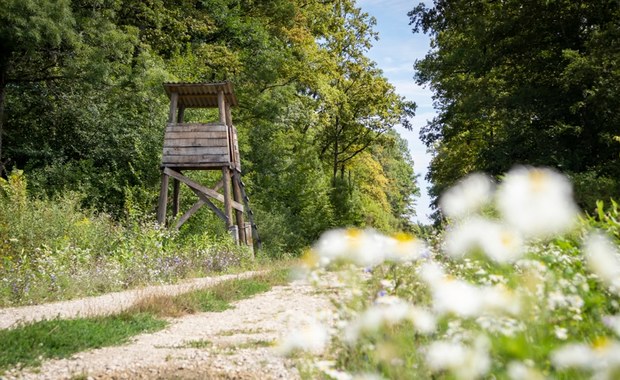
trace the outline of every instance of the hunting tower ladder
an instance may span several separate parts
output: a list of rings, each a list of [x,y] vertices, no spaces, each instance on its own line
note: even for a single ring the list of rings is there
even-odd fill
[[[166,221],[168,198],[169,178],[173,178],[172,217],[176,219],[180,205],[180,183],[187,185],[198,198],[197,202],[178,219],[174,228],[179,228],[205,204],[223,221],[236,242],[251,245],[260,248],[260,241],[241,176],[240,158],[236,130],[232,123],[231,107],[238,105],[231,82],[220,83],[165,83],[164,88],[170,100],[170,110],[164,138],[164,144],[161,168],[162,178],[157,217],[159,223],[163,225]],[[184,123],[184,112],[186,108],[218,108],[220,121],[207,123]],[[182,172],[190,170],[217,170],[222,172],[222,178],[212,189],[185,176]],[[213,201],[218,201],[224,205],[222,211]],[[249,223],[245,222],[244,211],[248,214]]]

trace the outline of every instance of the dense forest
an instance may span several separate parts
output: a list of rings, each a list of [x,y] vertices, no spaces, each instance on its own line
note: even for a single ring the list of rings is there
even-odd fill
[[[377,37],[373,18],[361,10],[354,0],[216,0],[210,1],[188,0],[5,0],[0,7],[0,169],[4,178],[14,169],[25,170],[31,195],[50,198],[69,193],[78,194],[84,207],[107,213],[120,220],[129,215],[154,215],[160,177],[159,167],[168,102],[162,82],[233,82],[240,105],[232,113],[240,138],[243,174],[264,240],[277,251],[296,251],[314,241],[323,230],[338,226],[374,227],[385,232],[411,229],[414,197],[418,191],[407,146],[394,127],[410,128],[416,105],[399,96],[378,67],[365,55]],[[437,0],[430,6],[420,3],[409,12],[412,33],[429,33],[432,47],[424,58],[412,64],[417,70],[412,82],[432,88],[438,115],[421,130],[421,138],[434,155],[428,175],[434,199],[465,174],[480,170],[498,177],[516,164],[556,167],[573,180],[579,205],[589,210],[597,199],[607,199],[620,193],[620,69],[620,7],[617,0],[578,1],[485,1]],[[222,234],[220,223],[205,210],[185,228],[189,234],[206,230]],[[190,121],[209,117],[208,113],[194,112],[186,116]],[[192,195],[183,197],[188,207]]]
[[[432,183],[432,195],[437,196],[462,176],[473,171],[482,171],[498,176],[517,164],[555,167],[573,180],[579,205],[592,212],[596,199],[608,200],[620,194],[620,48],[620,2],[613,0],[574,1],[570,0],[518,0],[484,1],[437,0],[429,7],[420,3],[409,14],[414,33],[429,33],[432,40],[432,47],[425,57],[415,63],[417,83],[432,87],[438,116],[421,131],[421,138],[434,153],[428,177]]]
[[[233,119],[239,132],[243,174],[264,242],[275,251],[295,251],[311,243],[323,230],[341,225],[371,226],[384,231],[410,229],[414,195],[418,192],[407,144],[394,129],[398,124],[408,128],[416,106],[402,98],[366,54],[376,36],[373,18],[362,12],[353,0],[208,0],[5,0],[0,7],[0,154],[1,172],[5,177],[14,169],[23,170],[28,179],[29,193],[36,197],[55,197],[68,193],[78,194],[84,207],[111,214],[120,221],[128,215],[154,216],[159,189],[162,146],[169,101],[162,87],[163,82],[233,82],[240,106],[233,109]],[[216,234],[221,223],[205,210],[185,227],[188,234],[208,230]],[[196,111],[185,116],[191,121],[210,116]],[[183,198],[188,206],[192,200],[189,191]],[[195,176],[209,176],[196,171]]]

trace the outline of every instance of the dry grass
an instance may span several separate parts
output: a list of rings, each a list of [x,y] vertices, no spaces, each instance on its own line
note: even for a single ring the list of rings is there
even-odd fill
[[[201,312],[218,312],[223,311],[231,307],[231,303],[270,290],[272,286],[285,284],[289,282],[289,269],[283,268],[260,274],[250,278],[242,279],[235,279],[223,282],[208,288],[196,290],[176,296],[160,295],[149,295],[142,298],[133,305],[127,312],[131,313],[149,313],[162,317],[177,318],[186,315]]]

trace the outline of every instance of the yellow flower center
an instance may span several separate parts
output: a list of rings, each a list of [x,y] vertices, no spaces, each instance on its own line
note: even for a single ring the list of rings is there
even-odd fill
[[[530,186],[533,192],[540,192],[544,190],[548,182],[548,175],[544,171],[537,169],[529,171],[528,175],[530,183]]]

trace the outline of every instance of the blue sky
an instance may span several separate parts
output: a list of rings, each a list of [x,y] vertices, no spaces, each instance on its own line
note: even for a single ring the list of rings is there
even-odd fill
[[[421,34],[414,35],[411,31],[407,14],[418,2],[409,0],[358,0],[357,4],[366,12],[375,17],[377,21],[375,29],[379,34],[379,41],[375,41],[373,47],[367,55],[376,62],[390,82],[395,86],[399,94],[417,103],[416,116],[412,119],[413,131],[408,131],[401,127],[397,131],[408,141],[410,151],[414,161],[414,172],[419,175],[418,184],[421,190],[421,195],[416,202],[417,220],[423,223],[429,223],[430,206],[430,198],[427,191],[428,184],[424,179],[431,156],[426,152],[426,148],[418,138],[420,128],[425,125],[427,120],[432,119],[436,113],[432,105],[432,93],[429,89],[418,86],[413,79],[414,73],[413,65],[416,59],[423,58],[430,48],[428,36]]]

